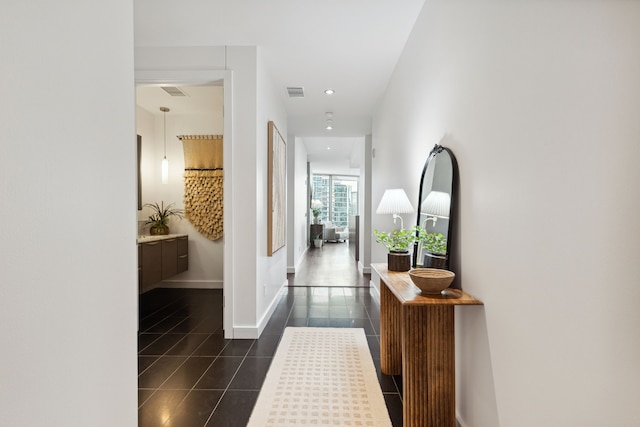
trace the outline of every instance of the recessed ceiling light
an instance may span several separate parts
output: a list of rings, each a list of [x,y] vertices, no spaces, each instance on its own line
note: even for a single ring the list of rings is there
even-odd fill
[[[336,92],[332,89],[327,89],[323,92],[328,95],[332,95]]]
[[[327,130],[333,130],[333,128],[331,124],[329,124],[324,128]]]
[[[330,150],[331,148],[332,147],[327,147],[327,150]]]

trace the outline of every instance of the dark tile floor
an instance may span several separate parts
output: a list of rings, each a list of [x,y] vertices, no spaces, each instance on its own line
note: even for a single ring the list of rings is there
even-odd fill
[[[178,427],[245,426],[249,417],[284,329],[288,326],[335,327],[354,327],[363,328],[367,337],[387,406],[394,426],[402,426],[401,389],[400,378],[381,375],[379,369],[379,304],[371,295],[368,286],[370,278],[359,273],[354,262],[349,255],[348,244],[340,243],[309,250],[298,273],[289,276],[289,287],[285,289],[270,322],[258,340],[224,340],[222,330],[222,290],[157,289],[140,296],[139,373],[139,427],[171,426]]]
[[[402,426],[401,384],[399,378],[380,374],[379,349],[379,304],[365,287],[290,287],[285,289],[276,310],[261,337],[256,340],[224,340],[222,333],[222,290],[156,289],[140,296],[139,371],[139,427],[208,427],[245,426],[247,422],[283,331],[286,326],[337,327],[363,327],[367,337],[387,406],[394,426]]]

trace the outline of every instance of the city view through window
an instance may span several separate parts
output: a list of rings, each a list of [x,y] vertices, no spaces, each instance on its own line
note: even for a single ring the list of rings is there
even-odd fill
[[[312,200],[321,202],[319,218],[324,222],[331,221],[336,227],[348,227],[349,219],[349,215],[358,215],[358,177],[329,175],[318,174],[312,176]]]

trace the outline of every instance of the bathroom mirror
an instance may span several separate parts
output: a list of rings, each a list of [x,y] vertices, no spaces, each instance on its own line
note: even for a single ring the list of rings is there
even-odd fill
[[[428,156],[422,174],[419,189],[417,225],[427,231],[428,238],[426,242],[414,245],[413,267],[448,269],[452,237],[453,209],[455,198],[454,190],[457,178],[457,164],[452,152],[447,148],[436,144]]]

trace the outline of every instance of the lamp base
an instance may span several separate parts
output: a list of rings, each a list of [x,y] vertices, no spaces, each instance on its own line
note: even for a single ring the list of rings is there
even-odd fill
[[[388,270],[402,272],[411,270],[411,257],[410,252],[400,253],[388,252]]]

